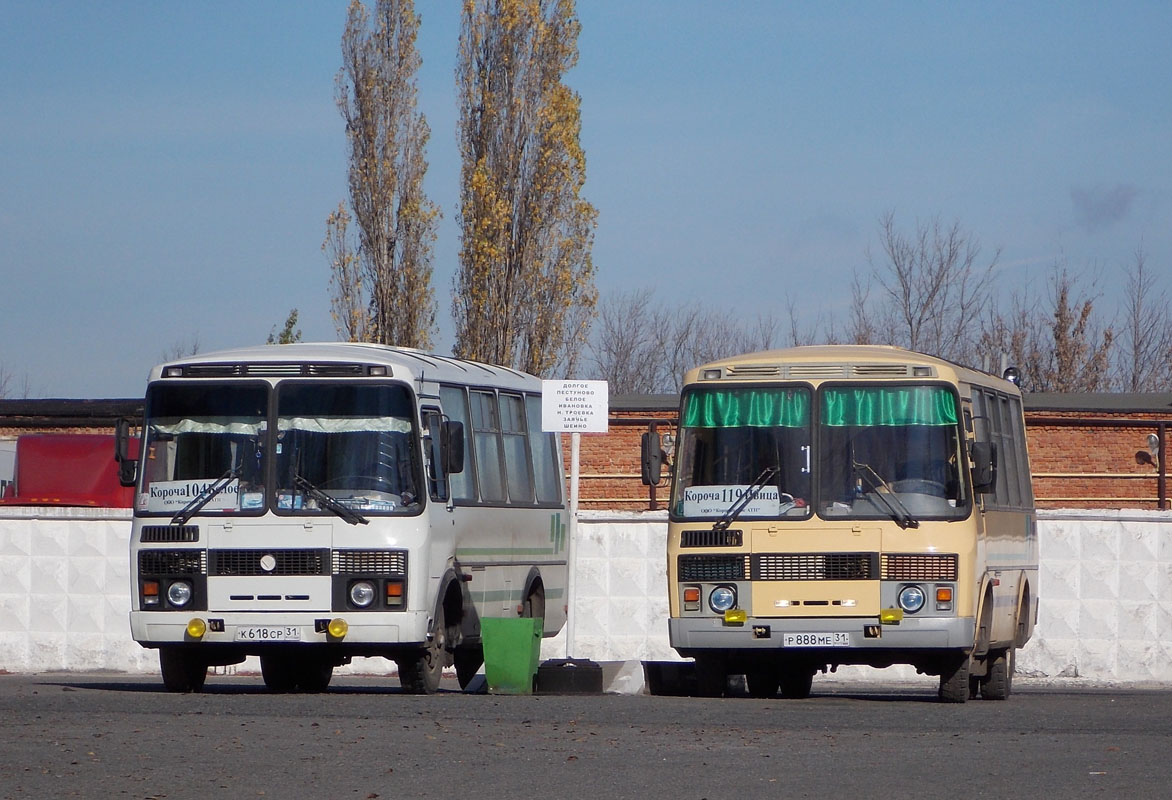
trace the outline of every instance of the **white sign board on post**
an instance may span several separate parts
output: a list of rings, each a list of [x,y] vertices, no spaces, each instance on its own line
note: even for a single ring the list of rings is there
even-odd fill
[[[567,575],[566,598],[567,609],[566,638],[566,657],[571,659],[574,637],[574,615],[572,610],[575,598],[575,544],[577,528],[580,436],[583,432],[607,432],[609,420],[608,385],[606,381],[592,380],[567,381],[543,380],[542,430],[546,432],[570,432],[571,436],[570,512],[567,548]]]

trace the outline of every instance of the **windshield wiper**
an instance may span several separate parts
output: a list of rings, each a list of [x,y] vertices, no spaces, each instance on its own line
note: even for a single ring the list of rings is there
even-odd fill
[[[765,483],[778,473],[778,467],[770,466],[764,469],[748,488],[746,492],[730,506],[713,526],[713,531],[725,531],[733,521],[734,522],[756,495],[757,491],[763,487]]]
[[[211,500],[228,486],[238,476],[233,466],[203,492],[195,497],[174,516],[171,521],[171,525],[185,525],[191,517],[208,504]]]
[[[870,465],[852,460],[852,467],[857,474],[867,479],[874,494],[880,498],[890,511],[895,522],[902,528],[918,528],[919,524],[891,487]]]
[[[313,484],[299,474],[294,476],[294,484],[307,495],[317,500],[323,507],[339,516],[348,523],[353,525],[360,524],[368,524],[369,520],[362,515],[346,507],[336,499]]]

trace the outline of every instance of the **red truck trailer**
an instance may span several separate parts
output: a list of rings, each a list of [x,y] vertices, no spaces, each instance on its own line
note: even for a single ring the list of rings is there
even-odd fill
[[[0,505],[33,506],[67,506],[129,508],[133,505],[133,487],[123,487],[119,480],[119,466],[114,457],[115,435],[95,434],[42,434],[24,434],[17,438],[13,482],[6,486]],[[137,457],[137,439],[131,439],[131,457]]]

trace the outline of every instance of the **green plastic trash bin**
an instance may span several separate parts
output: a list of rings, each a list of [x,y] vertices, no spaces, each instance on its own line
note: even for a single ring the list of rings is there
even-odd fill
[[[532,694],[540,656],[541,635],[540,620],[531,618],[485,618],[480,621],[484,656],[485,676],[489,692],[496,694]]]

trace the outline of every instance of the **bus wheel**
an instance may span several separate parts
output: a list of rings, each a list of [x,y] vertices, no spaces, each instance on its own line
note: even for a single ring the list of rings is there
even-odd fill
[[[695,656],[695,670],[697,685],[697,695],[703,697],[724,697],[728,684],[728,676],[724,654],[705,654]]]
[[[981,698],[988,700],[1007,700],[1011,692],[1014,667],[1014,647],[991,652],[989,656],[987,674],[981,678]]]
[[[293,692],[297,686],[297,674],[292,660],[288,657],[276,655],[260,655],[260,661],[262,678],[266,687],[271,691],[277,693],[286,693]]]
[[[801,699],[808,698],[811,692],[814,670],[806,667],[793,667],[782,671],[780,678],[780,689],[783,697],[791,699]]]
[[[300,691],[308,693],[318,693],[326,691],[332,679],[333,665],[324,659],[314,659],[310,658],[298,666],[297,673],[297,685]]]
[[[201,691],[206,680],[207,665],[182,647],[161,647],[159,651],[160,666],[164,685],[169,691],[179,693],[197,693]]]
[[[938,697],[941,702],[958,703],[965,703],[970,697],[970,660],[967,654],[962,657],[944,664],[940,677]]]
[[[452,657],[447,648],[448,631],[446,625],[443,604],[438,607],[434,623],[434,631],[431,641],[412,655],[396,659],[399,669],[400,683],[403,691],[412,694],[430,694],[435,692],[439,686],[445,661],[451,662]]]
[[[776,696],[780,683],[780,677],[776,669],[769,667],[751,669],[745,675],[749,695],[754,698],[771,698]]]

